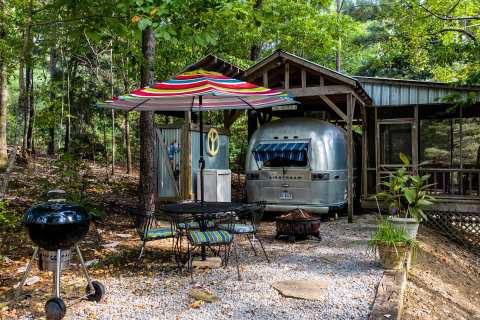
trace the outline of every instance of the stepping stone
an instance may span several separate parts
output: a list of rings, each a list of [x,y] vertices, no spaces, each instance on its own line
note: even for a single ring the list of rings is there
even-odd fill
[[[200,257],[195,257],[192,262],[192,264],[193,268],[202,269],[213,269],[220,268],[222,265],[222,261],[220,257],[207,257],[206,260],[202,261]]]
[[[289,280],[285,281],[281,281],[272,283],[273,288],[277,290],[281,294],[286,297],[302,299],[309,300],[321,300],[324,298],[326,289],[328,288],[328,282],[319,280]]]
[[[194,288],[189,291],[189,296],[197,301],[202,301],[206,302],[211,303],[215,302],[219,300],[219,297],[212,293],[204,289],[196,289]]]

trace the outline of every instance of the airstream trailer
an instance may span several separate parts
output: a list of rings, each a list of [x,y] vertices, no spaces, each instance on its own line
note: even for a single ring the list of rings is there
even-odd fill
[[[265,201],[267,211],[280,212],[288,211],[297,208],[320,214],[337,211],[346,208],[347,202],[347,136],[345,130],[322,120],[307,118],[287,118],[265,124],[254,133],[249,144],[246,162],[246,180],[247,198],[248,202]]]

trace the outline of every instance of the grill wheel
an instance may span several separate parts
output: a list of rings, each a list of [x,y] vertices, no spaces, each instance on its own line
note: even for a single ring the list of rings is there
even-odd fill
[[[66,312],[66,306],[63,300],[59,298],[52,298],[47,301],[45,305],[45,309],[46,317],[47,320],[59,320],[63,318],[65,316]]]

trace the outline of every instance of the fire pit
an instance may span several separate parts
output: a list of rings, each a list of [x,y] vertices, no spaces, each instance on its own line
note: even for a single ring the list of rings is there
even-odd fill
[[[66,203],[64,199],[52,199],[48,202],[35,205],[27,211],[24,217],[24,224],[28,231],[31,240],[38,246],[34,251],[32,258],[29,263],[17,290],[16,297],[20,296],[22,288],[32,267],[34,261],[38,258],[38,265],[40,270],[49,271],[53,272],[55,287],[53,293],[54,297],[48,300],[45,305],[46,318],[54,320],[61,319],[65,316],[66,310],[66,306],[64,302],[60,297],[60,283],[61,271],[69,265],[71,257],[71,249],[74,248],[78,257],[88,284],[86,288],[86,293],[85,297],[90,300],[99,302],[103,298],[105,291],[104,287],[99,281],[91,281],[81,253],[77,243],[82,240],[88,232],[90,221],[90,216],[83,208],[75,204]]]
[[[320,240],[321,240],[320,231],[320,217],[311,214],[299,208],[297,208],[281,216],[276,219],[276,227],[277,231],[276,238],[284,236],[288,237],[288,240],[294,242],[298,238],[306,238],[310,236],[313,236]]]

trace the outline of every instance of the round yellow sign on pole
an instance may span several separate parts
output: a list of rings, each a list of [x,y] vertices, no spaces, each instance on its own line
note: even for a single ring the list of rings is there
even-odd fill
[[[208,132],[207,148],[207,152],[209,156],[216,156],[219,150],[220,143],[219,139],[219,135],[218,131],[214,128],[211,128]]]

